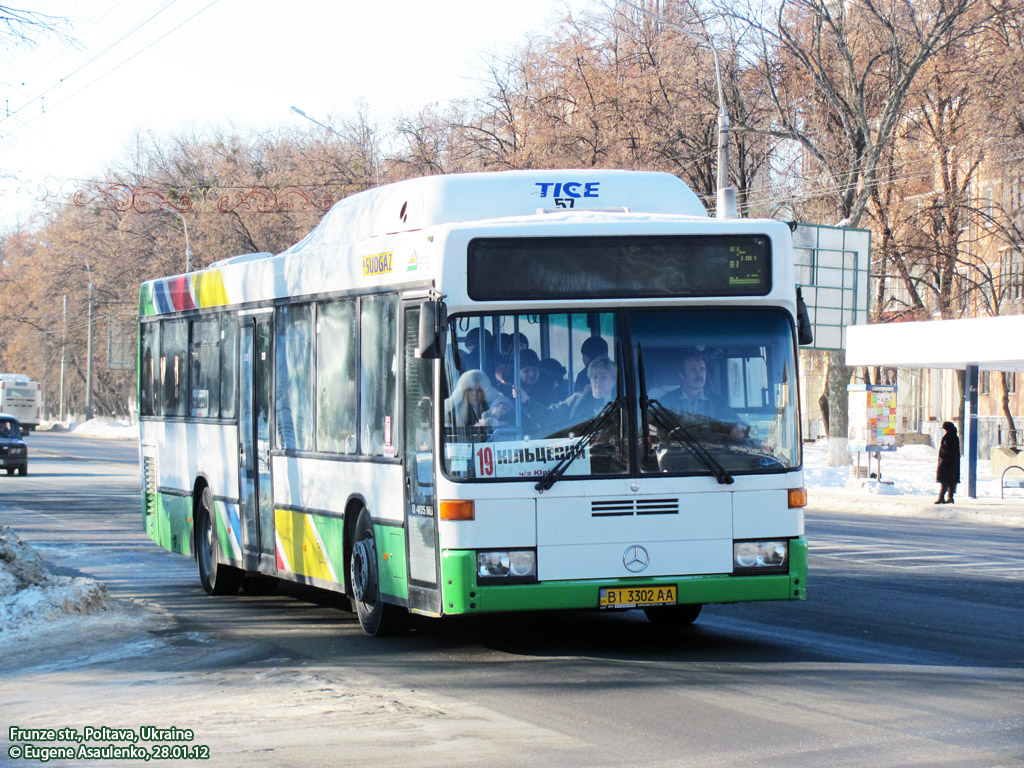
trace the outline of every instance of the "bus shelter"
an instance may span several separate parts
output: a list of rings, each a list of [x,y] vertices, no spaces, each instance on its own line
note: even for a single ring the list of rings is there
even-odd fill
[[[846,363],[851,366],[872,366],[955,369],[966,371],[964,456],[968,467],[967,493],[970,498],[976,498],[977,482],[978,427],[978,389],[979,371],[1024,371],[1024,315],[855,326],[847,329]]]

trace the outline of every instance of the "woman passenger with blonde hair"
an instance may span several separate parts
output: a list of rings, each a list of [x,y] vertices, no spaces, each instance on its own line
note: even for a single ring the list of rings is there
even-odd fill
[[[490,382],[486,374],[480,370],[470,370],[461,375],[451,396],[446,404],[446,425],[460,428],[486,426],[484,415],[488,409],[487,392],[490,388]]]

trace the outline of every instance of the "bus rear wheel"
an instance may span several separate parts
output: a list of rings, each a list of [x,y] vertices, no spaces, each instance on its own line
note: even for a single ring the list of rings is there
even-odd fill
[[[204,487],[201,497],[197,518],[198,531],[197,556],[201,583],[205,591],[211,595],[231,595],[237,593],[243,577],[241,570],[219,563],[220,545],[215,528],[213,514],[214,507],[212,493],[209,487]]]
[[[660,606],[645,608],[644,612],[650,622],[656,625],[668,628],[688,626],[698,618],[702,608],[702,604],[682,604],[671,606]]]
[[[371,518],[368,510],[362,508],[357,519],[350,561],[350,577],[353,603],[362,629],[371,636],[392,636],[404,633],[408,628],[409,613],[401,606],[385,603],[380,596],[376,549]]]

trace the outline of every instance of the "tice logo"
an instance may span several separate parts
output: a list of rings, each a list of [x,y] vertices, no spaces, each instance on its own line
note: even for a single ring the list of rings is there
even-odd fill
[[[596,198],[600,197],[599,187],[601,182],[571,182],[537,182],[534,186],[539,188],[539,198],[546,198],[550,197],[558,208],[575,208],[576,201],[581,198]]]
[[[647,550],[643,546],[637,545],[632,545],[626,549],[623,555],[623,563],[627,570],[634,573],[639,573],[646,569],[650,563],[650,556]]]

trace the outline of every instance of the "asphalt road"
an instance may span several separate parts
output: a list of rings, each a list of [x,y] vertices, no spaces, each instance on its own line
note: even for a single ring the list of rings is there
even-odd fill
[[[418,622],[409,637],[384,640],[367,638],[336,597],[289,587],[270,597],[206,598],[190,560],[161,550],[141,535],[137,477],[130,450],[103,440],[89,460],[82,438],[38,434],[32,436],[30,477],[0,477],[0,524],[12,526],[66,573],[84,573],[106,581],[116,594],[155,603],[172,614],[180,630],[213,638],[203,657],[148,659],[146,668],[247,664],[255,670],[317,666],[344,675],[368,675],[400,688],[464,701],[516,723],[553,732],[565,741],[526,743],[503,761],[454,746],[460,765],[718,766],[753,765],[820,766],[1024,766],[1024,532],[1009,526],[807,511],[807,534],[812,546],[806,603],[708,606],[694,627],[669,633],[657,630],[639,612],[536,614]],[[446,764],[423,755],[420,764]]]

